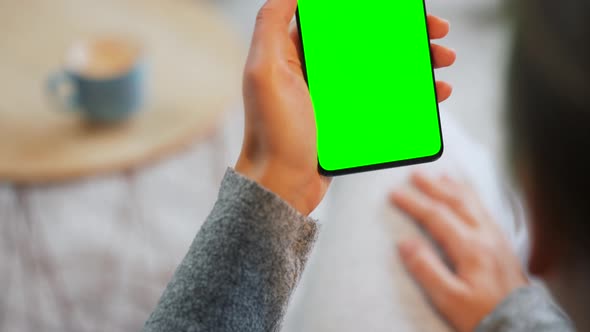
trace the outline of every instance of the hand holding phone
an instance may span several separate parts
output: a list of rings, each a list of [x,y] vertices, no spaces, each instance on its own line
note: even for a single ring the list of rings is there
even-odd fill
[[[296,26],[289,25],[296,12],[297,0],[268,0],[259,13],[244,74],[245,135],[242,150],[235,168],[240,173],[254,180],[280,196],[303,214],[308,214],[318,205],[328,188],[330,179],[319,174],[317,164],[316,126],[312,104],[302,68],[299,36]],[[443,38],[448,31],[448,23],[432,16],[429,20],[430,29],[433,38]],[[434,52],[435,65],[441,67],[450,65],[454,59],[454,53],[441,47],[439,52]],[[438,90],[439,97],[446,99],[450,94],[450,87],[445,83],[439,83]]]
[[[434,45],[431,54],[425,5],[423,0],[406,0],[402,1],[376,0],[369,4],[356,1],[327,0],[323,1],[299,0],[297,20],[302,40],[303,62],[316,118],[319,168],[324,175],[335,175],[431,161],[441,156],[443,151],[442,131],[440,127],[436,86],[433,69],[436,64],[436,53],[446,51]],[[451,52],[446,52],[448,59],[455,55]]]

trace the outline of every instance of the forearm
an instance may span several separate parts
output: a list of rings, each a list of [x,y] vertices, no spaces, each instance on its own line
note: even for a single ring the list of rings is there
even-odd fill
[[[540,332],[573,332],[574,329],[570,321],[567,317],[544,293],[540,288],[533,286],[522,288],[515,291],[506,299],[487,317],[482,322],[476,330],[478,332],[527,332],[531,331]]]
[[[229,169],[223,180],[218,199],[211,213],[196,237],[190,249],[161,298],[158,305],[144,327],[144,331],[163,331],[167,330],[186,331],[278,331],[290,295],[300,277],[308,255],[316,237],[316,225],[314,221],[301,215],[275,195]]]

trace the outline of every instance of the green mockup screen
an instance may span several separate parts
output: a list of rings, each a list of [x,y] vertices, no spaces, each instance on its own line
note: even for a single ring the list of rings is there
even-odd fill
[[[324,171],[333,172],[377,165],[384,167],[395,166],[390,163],[406,164],[436,157],[442,152],[442,141],[423,0],[375,0],[367,2],[355,0],[299,0],[298,12],[307,78],[316,119],[319,164]]]

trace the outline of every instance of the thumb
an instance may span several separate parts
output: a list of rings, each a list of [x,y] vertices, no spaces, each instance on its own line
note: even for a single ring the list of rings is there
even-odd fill
[[[295,13],[297,6],[297,0],[267,0],[266,2],[259,11],[256,19],[256,23],[254,39],[267,39],[278,33],[283,34],[288,32],[290,23]]]

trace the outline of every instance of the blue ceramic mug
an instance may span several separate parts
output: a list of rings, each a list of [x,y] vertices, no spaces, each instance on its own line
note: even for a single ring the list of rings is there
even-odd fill
[[[64,68],[48,78],[47,87],[49,94],[61,109],[71,110],[80,113],[84,119],[92,122],[111,123],[128,119],[142,107],[145,97],[145,85],[146,67],[141,48],[138,44],[128,40],[109,38],[104,38],[76,43],[67,53]]]

